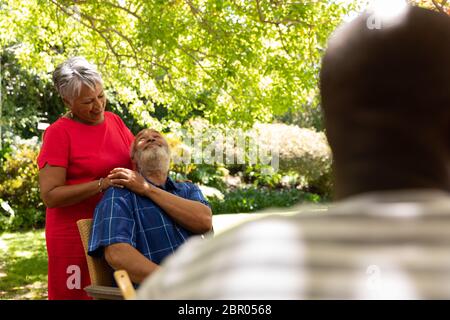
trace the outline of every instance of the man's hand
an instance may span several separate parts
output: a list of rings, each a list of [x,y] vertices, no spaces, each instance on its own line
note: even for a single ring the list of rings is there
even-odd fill
[[[135,171],[125,168],[114,168],[107,177],[114,184],[123,186],[135,193],[140,195],[145,196],[149,186],[148,184],[142,176],[142,175]]]

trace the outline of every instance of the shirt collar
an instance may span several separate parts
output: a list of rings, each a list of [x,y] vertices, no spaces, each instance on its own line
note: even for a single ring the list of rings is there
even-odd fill
[[[167,177],[166,181],[163,186],[156,185],[156,184],[151,181],[146,177],[144,175],[144,178],[146,181],[154,186],[155,186],[164,190],[178,190],[179,188],[175,182],[169,177]]]
[[[165,186],[171,188],[173,190],[178,190],[179,188],[175,182],[169,177],[168,177],[166,181],[166,182]]]

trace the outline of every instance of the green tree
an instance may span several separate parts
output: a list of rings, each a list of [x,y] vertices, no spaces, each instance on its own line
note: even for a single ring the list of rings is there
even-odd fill
[[[64,106],[50,82],[42,80],[39,75],[30,72],[22,67],[11,50],[4,50],[0,52],[1,84],[2,99],[1,124],[3,131],[14,135],[18,135],[24,138],[29,138],[40,135],[37,127],[38,121],[54,122],[64,110]],[[5,139],[5,133],[1,138]]]
[[[411,4],[436,10],[440,12],[445,13],[450,15],[450,2],[447,0],[408,0]]]
[[[317,94],[317,73],[326,40],[345,15],[357,7],[349,1],[308,1],[300,2],[276,0],[155,0],[151,1],[135,0],[104,1],[34,0],[15,1],[11,0],[0,0],[1,30],[8,30],[0,35],[0,44],[12,50],[22,66],[46,80],[55,66],[69,56],[84,55],[99,66],[111,95],[128,109],[143,124],[158,124],[154,116],[155,106],[164,106],[166,119],[182,121],[199,114],[213,123],[250,124],[257,120],[268,121],[288,110],[301,110],[307,106],[315,107]]]

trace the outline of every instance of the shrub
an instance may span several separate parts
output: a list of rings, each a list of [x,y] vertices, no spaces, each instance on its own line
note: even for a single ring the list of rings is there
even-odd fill
[[[317,203],[324,201],[319,195],[306,192],[296,189],[282,189],[274,190],[266,188],[258,188],[252,187],[245,189],[238,189],[225,193],[223,201],[214,197],[208,200],[212,208],[213,214],[234,213],[242,213],[251,212],[271,207],[288,207],[302,202]]]
[[[263,166],[258,164],[251,166],[246,166],[244,172],[244,180],[249,183],[256,187],[261,187],[265,186],[273,188],[280,187],[281,185],[283,175],[279,171],[275,172],[272,167],[267,165]]]
[[[225,136],[226,130],[222,125],[211,126],[205,119],[192,119],[184,129],[191,133],[203,133],[207,132],[210,134],[203,134],[203,144],[207,146],[217,144],[225,144],[215,150],[223,150],[222,159],[226,159],[226,153],[232,154],[235,159],[244,159],[246,163],[236,164],[225,164],[226,169],[233,173],[241,171],[245,182],[253,184],[254,186],[283,187],[289,179],[289,184],[294,184],[305,190],[310,190],[328,196],[331,192],[332,185],[331,174],[331,165],[332,161],[331,152],[324,133],[292,125],[259,123],[255,124],[251,130],[245,131],[237,131],[239,138],[245,140],[245,146],[239,144],[235,141],[217,139],[218,135]],[[173,156],[182,158],[181,154],[187,154],[191,160],[199,156],[194,153],[200,150],[192,147],[190,143],[184,143],[180,127],[174,127],[172,132],[168,135],[172,143]],[[204,174],[200,182],[204,184],[209,184],[206,177],[209,173],[214,174],[214,169],[191,164],[190,170],[201,170]],[[278,151],[279,168],[271,160],[275,159]],[[257,154],[256,158],[251,159],[252,153]],[[262,154],[266,158],[261,158]]]
[[[27,140],[16,138],[11,142],[11,151],[5,154],[0,167],[0,197],[2,204],[0,211],[1,219],[0,224],[0,228],[10,230],[17,230],[43,226],[45,219],[45,208],[40,198],[38,179],[38,168],[36,164],[36,160],[39,149],[39,145],[37,137]]]
[[[278,124],[256,124],[255,127],[258,131],[258,144],[263,147],[268,148],[275,141],[279,151],[279,171],[282,176],[290,176],[297,174],[298,184],[300,188],[312,190],[326,196],[330,195],[332,186],[331,173],[331,167],[332,161],[331,152],[325,136],[323,132],[318,132],[313,129],[300,128],[292,125]]]
[[[171,178],[177,181],[182,181],[186,180],[196,184],[203,185],[215,188],[221,191],[225,191],[227,187],[223,179],[226,174],[227,176],[227,170],[220,165],[194,164],[187,165],[172,165],[171,170],[169,174]]]

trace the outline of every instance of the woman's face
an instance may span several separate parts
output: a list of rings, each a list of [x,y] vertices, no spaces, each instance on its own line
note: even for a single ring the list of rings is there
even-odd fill
[[[66,101],[74,117],[74,119],[83,123],[91,125],[95,125],[103,122],[104,118],[104,112],[106,104],[106,98],[101,84],[97,83],[94,91],[84,84],[83,83],[80,91],[80,95],[72,101]]]

